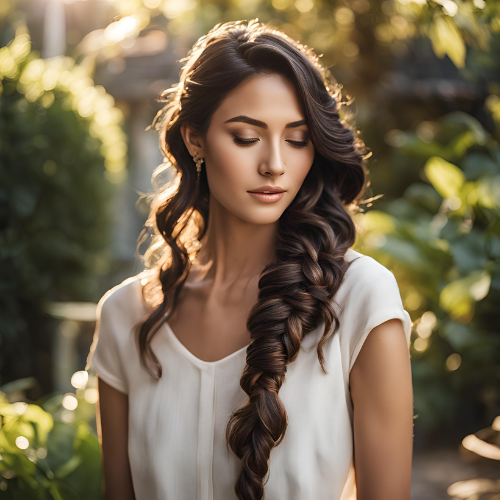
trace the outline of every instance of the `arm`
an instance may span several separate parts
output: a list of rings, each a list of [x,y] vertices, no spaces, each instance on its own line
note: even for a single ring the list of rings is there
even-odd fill
[[[104,500],[135,500],[128,454],[128,396],[114,388],[98,377],[98,397],[96,417],[97,428],[101,451],[105,489]]]
[[[350,388],[354,411],[354,465],[357,489],[357,500],[410,500],[412,454],[413,448],[413,396],[410,359],[402,323],[399,319],[391,319],[374,328],[367,337],[350,373]]]

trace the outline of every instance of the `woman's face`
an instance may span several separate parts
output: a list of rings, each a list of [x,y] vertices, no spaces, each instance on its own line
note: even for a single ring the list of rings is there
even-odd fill
[[[189,127],[183,126],[182,134],[192,155],[196,151],[204,160],[211,197],[231,213],[248,222],[258,224],[268,224],[277,221],[295,197],[312,165],[315,151],[309,136],[308,127],[293,85],[289,80],[278,74],[257,76],[236,88],[222,103],[213,114],[205,141],[196,147],[196,139],[191,133]],[[258,191],[269,191],[278,187],[283,193],[271,195],[250,193]]]

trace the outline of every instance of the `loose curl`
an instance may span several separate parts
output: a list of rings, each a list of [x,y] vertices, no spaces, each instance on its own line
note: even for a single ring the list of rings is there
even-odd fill
[[[279,396],[288,365],[297,358],[303,338],[323,322],[324,332],[317,346],[317,354],[322,370],[327,374],[322,348],[338,329],[339,323],[332,302],[350,264],[344,259],[345,252],[355,243],[355,226],[349,212],[359,208],[359,198],[366,189],[366,173],[363,162],[367,156],[365,146],[345,120],[340,118],[341,96],[339,87],[330,83],[331,75],[319,62],[312,50],[280,32],[255,20],[217,24],[208,34],[200,38],[183,60],[179,83],[164,91],[158,98],[167,104],[157,113],[151,126],[160,132],[159,145],[166,161],[156,170],[153,179],[157,192],[150,196],[150,214],[139,237],[137,249],[151,235],[152,241],[142,258],[146,265],[143,281],[143,296],[153,310],[137,326],[137,340],[142,364],[154,379],[162,377],[162,367],[151,348],[151,340],[175,309],[179,294],[200,249],[207,227],[210,194],[205,168],[198,183],[195,166],[181,136],[181,124],[188,123],[204,138],[213,113],[231,91],[258,74],[280,73],[293,83],[305,114],[315,152],[313,164],[296,197],[280,218],[274,259],[265,268],[260,275],[258,300],[251,310],[247,323],[251,338],[240,383],[249,398],[244,406],[235,410],[228,421],[226,432],[227,445],[241,461],[241,469],[235,485],[236,496],[242,500],[262,500],[271,449],[283,441],[288,423],[287,412]],[[173,179],[161,182],[163,174],[172,172]]]

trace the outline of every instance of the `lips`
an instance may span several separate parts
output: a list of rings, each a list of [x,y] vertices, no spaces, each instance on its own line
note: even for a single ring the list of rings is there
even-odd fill
[[[277,202],[282,199],[286,192],[282,191],[268,193],[258,192],[250,192],[249,190],[249,195],[256,200],[260,202],[267,203],[273,203]]]
[[[286,190],[278,186],[263,186],[259,188],[247,192],[252,193],[262,193],[267,194],[282,193],[286,191]]]
[[[284,191],[285,190],[274,191],[264,190],[262,191],[249,191],[249,193],[255,193],[270,194],[283,193]]]

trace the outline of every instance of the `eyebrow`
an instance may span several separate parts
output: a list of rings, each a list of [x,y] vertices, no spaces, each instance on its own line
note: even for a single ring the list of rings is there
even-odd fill
[[[265,122],[251,118],[247,116],[243,115],[239,115],[225,121],[224,123],[235,122],[241,122],[246,123],[260,127],[267,130],[268,126]],[[305,119],[293,122],[292,122],[285,125],[285,129],[294,128],[303,125],[307,125],[307,121]]]

